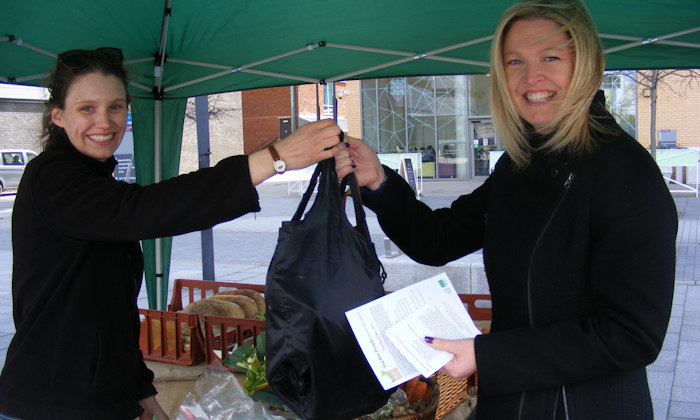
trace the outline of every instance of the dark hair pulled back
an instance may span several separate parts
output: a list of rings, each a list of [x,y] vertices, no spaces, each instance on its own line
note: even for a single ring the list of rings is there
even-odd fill
[[[42,150],[52,150],[61,138],[66,136],[64,128],[54,125],[51,115],[53,107],[64,109],[65,101],[68,90],[79,76],[94,73],[98,73],[115,76],[123,83],[126,94],[127,105],[130,101],[128,90],[128,74],[121,63],[116,64],[105,59],[102,55],[91,53],[85,61],[85,65],[78,68],[67,66],[57,58],[55,70],[50,74],[48,88],[50,95],[42,116]]]

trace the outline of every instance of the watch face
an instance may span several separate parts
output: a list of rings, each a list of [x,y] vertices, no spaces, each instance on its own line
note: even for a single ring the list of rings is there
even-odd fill
[[[273,165],[275,170],[275,171],[280,172],[280,173],[285,171],[286,169],[286,163],[282,160],[276,160]]]

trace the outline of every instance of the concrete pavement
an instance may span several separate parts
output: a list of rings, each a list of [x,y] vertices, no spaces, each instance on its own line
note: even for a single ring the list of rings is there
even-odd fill
[[[679,215],[679,233],[677,239],[677,261],[676,284],[672,317],[663,347],[658,359],[647,369],[657,419],[700,419],[700,311],[700,269],[696,269],[700,261],[700,240],[698,236],[700,217],[700,199],[693,197],[675,197]],[[232,221],[214,227],[215,280],[253,283],[264,283],[268,265],[277,242],[277,233],[282,222],[291,218],[300,200],[298,192],[289,193],[288,183],[265,183],[257,188],[261,198],[261,212],[247,215]],[[5,352],[14,332],[11,314],[11,264],[12,260],[10,228],[11,209],[4,204],[14,199],[14,195],[2,195],[0,199],[0,363],[4,363]],[[173,238],[173,245],[170,278],[202,279],[200,233],[191,233]],[[422,200],[432,208],[448,206],[454,198],[475,188],[483,179],[472,181],[424,181]],[[422,273],[427,268],[402,257],[390,258],[385,256],[384,236],[372,211],[367,211],[368,226],[378,254],[386,265],[394,264],[407,272]],[[446,267],[462,272],[477,271],[481,259],[479,254],[465,257],[464,261],[452,263]],[[145,288],[139,299],[139,306],[147,308]]]

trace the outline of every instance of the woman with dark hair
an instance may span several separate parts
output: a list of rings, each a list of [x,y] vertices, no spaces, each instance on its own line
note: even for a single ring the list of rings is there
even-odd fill
[[[491,53],[491,101],[493,120],[507,150],[483,185],[453,202],[450,208],[432,210],[416,199],[413,190],[393,171],[383,167],[370,147],[359,140],[345,138],[349,147],[335,157],[339,178],[354,170],[360,185],[364,185],[363,202],[376,213],[384,232],[409,256],[422,264],[441,265],[482,248],[493,306],[491,332],[473,339],[453,340],[425,337],[430,346],[453,353],[453,358],[442,370],[456,379],[478,373],[477,419],[653,419],[653,412],[645,368],[659,355],[670,316],[674,284],[677,219],[675,205],[656,163],[642,146],[622,130],[606,110],[600,89],[605,61],[596,28],[584,4],[577,0],[530,0],[515,4],[504,13],[494,36]]]
[[[115,180],[112,176],[116,161],[113,156],[126,130],[129,99],[122,52],[114,47],[94,50],[73,50],[60,54],[49,85],[51,95],[44,121],[44,151],[27,165],[15,201],[12,223],[13,255],[13,307],[16,332],[8,350],[0,381],[0,418],[54,419],[169,419],[154,397],[153,374],[146,366],[139,348],[139,321],[137,301],[143,274],[143,257],[138,241],[206,229],[260,208],[255,186],[279,171],[301,168],[334,156],[338,150],[340,129],[330,120],[307,124],[267,150],[224,159],[215,166],[144,187]]]

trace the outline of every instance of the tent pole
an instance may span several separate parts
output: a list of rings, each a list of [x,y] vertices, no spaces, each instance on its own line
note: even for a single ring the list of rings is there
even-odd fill
[[[318,82],[315,86],[316,92],[316,116],[318,122],[320,119],[320,109],[319,90],[319,86]]]
[[[199,160],[199,168],[206,168],[210,167],[210,142],[208,104],[208,96],[204,95],[195,97],[196,128]],[[214,248],[213,239],[213,229],[209,228],[201,231],[201,239],[202,271],[204,280],[215,280]]]
[[[161,182],[161,130],[162,100],[156,99],[154,103],[154,183]],[[162,280],[164,277],[162,259],[162,238],[159,237],[155,239],[155,267],[156,289],[156,307],[160,310],[164,310],[162,295]]]
[[[291,118],[291,132],[297,131],[296,130],[298,122],[297,121],[296,98],[296,91],[295,86],[290,86],[290,96]]]
[[[154,67],[155,87],[153,92],[154,94],[154,183],[159,183],[162,179],[162,158],[161,154],[162,136],[161,125],[162,127],[162,102],[163,98],[162,79],[164,69],[166,45],[169,22],[172,10],[171,7],[171,0],[166,0],[161,31],[160,47],[155,58]],[[164,277],[162,245],[164,241],[160,237],[155,239],[155,267],[156,289],[156,302],[158,310],[165,310],[165,303],[163,297],[163,281]]]

